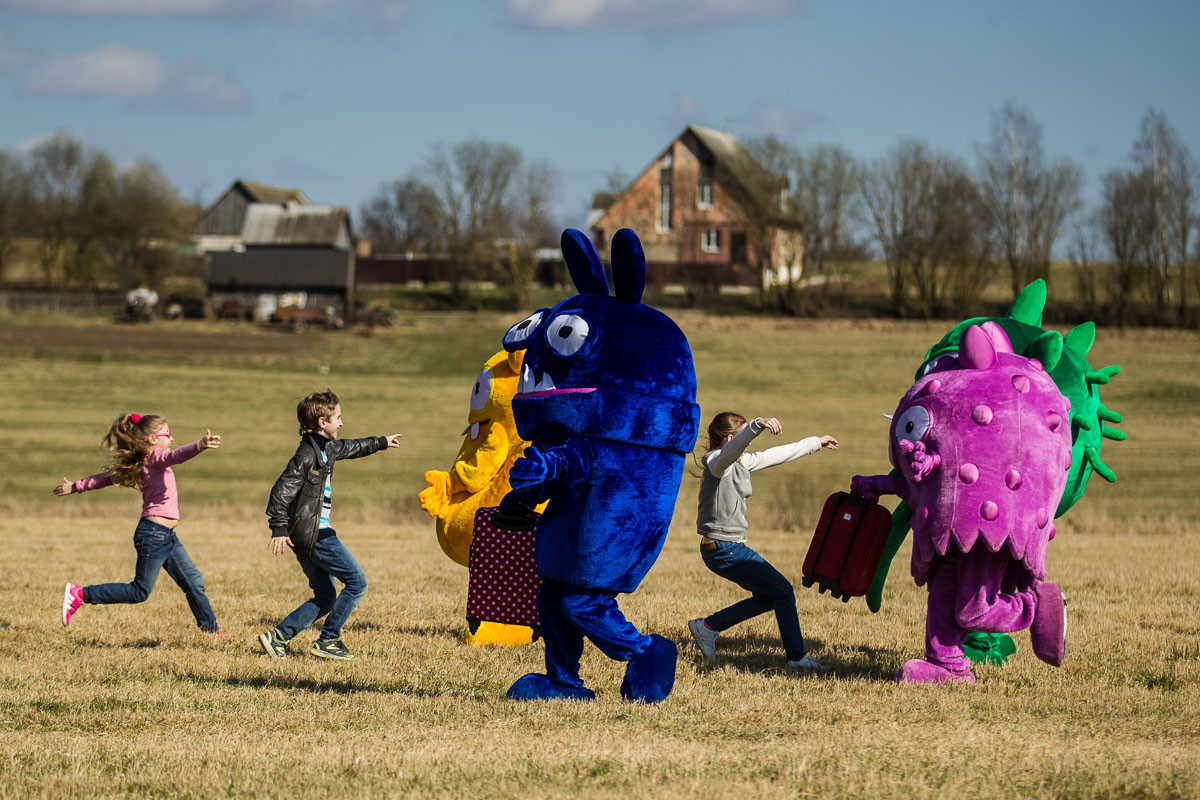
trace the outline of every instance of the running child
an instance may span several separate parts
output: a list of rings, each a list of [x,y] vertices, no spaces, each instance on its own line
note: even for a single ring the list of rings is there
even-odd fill
[[[325,615],[325,624],[309,652],[317,657],[347,660],[355,658],[341,641],[342,628],[366,591],[367,580],[359,564],[339,538],[330,521],[332,506],[331,474],[336,461],[367,456],[385,448],[398,448],[401,434],[345,440],[336,438],[343,424],[340,400],[331,390],[309,394],[296,406],[301,438],[297,450],[272,488],[266,511],[271,534],[268,550],[278,556],[290,546],[314,594],[274,627],[257,637],[265,652],[280,659],[290,654],[290,640]],[[335,578],[343,583],[342,592],[336,592]]]
[[[131,413],[117,417],[101,442],[111,455],[111,463],[104,472],[74,482],[66,479],[52,490],[55,495],[64,496],[117,485],[138,489],[142,496],[142,512],[132,540],[137,554],[134,579],[128,583],[107,583],[82,587],[73,583],[66,583],[61,618],[64,626],[69,625],[74,614],[85,604],[141,603],[147,599],[154,586],[160,569],[164,569],[183,591],[197,623],[202,631],[224,639],[231,638],[219,626],[205,592],[203,579],[175,532],[180,520],[177,485],[172,467],[195,457],[203,450],[219,448],[222,438],[208,430],[202,438],[173,450],[173,438],[166,420],[160,416]]]
[[[783,428],[777,418],[755,418],[748,423],[744,417],[733,412],[723,412],[715,416],[708,428],[708,450],[701,460],[703,468],[698,505],[698,532],[702,537],[700,548],[703,561],[711,571],[750,592],[751,596],[709,616],[690,620],[687,626],[702,653],[710,662],[716,659],[715,647],[719,634],[744,621],[774,610],[789,667],[819,670],[829,669],[807,654],[798,619],[793,588],[789,580],[746,544],[746,501],[752,492],[750,476],[752,472],[786,463],[825,449],[836,450],[839,442],[832,436],[814,436],[757,452],[745,453],[747,446],[765,429],[778,436]]]

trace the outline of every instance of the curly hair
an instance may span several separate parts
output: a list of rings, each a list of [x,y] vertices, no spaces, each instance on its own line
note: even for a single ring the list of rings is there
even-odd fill
[[[147,437],[163,428],[166,423],[165,419],[156,415],[141,415],[135,423],[132,414],[124,413],[114,421],[102,440],[102,448],[108,451],[111,459],[107,471],[115,484],[140,490],[142,486],[144,464],[152,447]]]
[[[330,389],[324,391],[311,393],[301,400],[297,407],[297,416],[299,424],[299,432],[301,436],[310,433],[315,433],[318,429],[318,420],[323,417],[329,420],[340,403],[339,397]]]

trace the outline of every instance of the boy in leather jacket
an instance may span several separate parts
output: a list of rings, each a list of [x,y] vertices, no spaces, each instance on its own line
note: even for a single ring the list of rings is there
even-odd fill
[[[319,657],[347,660],[355,658],[341,642],[341,629],[365,593],[367,582],[362,569],[329,523],[332,506],[331,475],[336,461],[367,456],[385,448],[398,448],[401,434],[345,440],[336,438],[342,425],[340,401],[331,390],[308,395],[296,406],[302,441],[272,488],[266,510],[271,536],[269,551],[278,556],[290,545],[314,594],[273,628],[259,636],[259,642],[268,654],[279,659],[289,654],[289,640],[323,616],[327,616],[319,636],[308,652]],[[335,578],[344,584],[340,593],[335,593]]]

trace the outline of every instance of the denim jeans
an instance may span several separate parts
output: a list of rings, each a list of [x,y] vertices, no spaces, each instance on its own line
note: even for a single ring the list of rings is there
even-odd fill
[[[129,583],[109,583],[83,587],[84,602],[90,604],[140,603],[146,601],[154,586],[160,569],[164,569],[183,591],[199,627],[206,632],[216,631],[219,626],[205,592],[203,579],[173,529],[142,518],[136,528],[133,541],[137,556],[134,580]]]
[[[702,560],[711,571],[750,592],[752,596],[713,614],[705,619],[706,624],[715,631],[720,632],[773,609],[788,660],[799,660],[805,656],[806,650],[797,615],[794,591],[790,581],[745,543],[716,541],[716,548],[712,550],[701,549]]]
[[[323,616],[328,615],[319,636],[323,641],[340,639],[343,626],[360,601],[367,588],[367,580],[355,558],[334,533],[316,541],[311,558],[304,556],[297,550],[293,551],[307,579],[314,595],[290,613],[275,629],[281,640],[289,640]],[[340,594],[336,592],[335,578],[344,584]]]

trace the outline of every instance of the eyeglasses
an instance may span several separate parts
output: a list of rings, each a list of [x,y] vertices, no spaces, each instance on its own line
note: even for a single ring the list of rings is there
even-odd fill
[[[146,439],[151,439],[155,437],[164,436],[170,438],[171,436],[171,431],[168,429],[160,432],[147,435]]]

